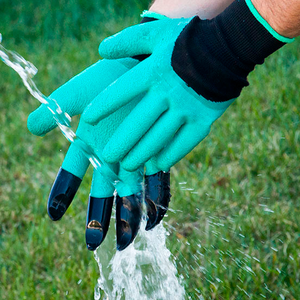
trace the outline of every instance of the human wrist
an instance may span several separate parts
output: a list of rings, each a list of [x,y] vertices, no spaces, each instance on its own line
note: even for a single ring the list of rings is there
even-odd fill
[[[273,37],[285,43],[291,43],[294,39],[293,40],[294,35],[289,29],[289,28],[283,25],[284,23],[280,17],[281,13],[277,12],[274,13],[274,9],[270,8],[270,1],[245,0],[248,7],[251,12],[255,17],[265,28]],[[275,10],[279,10],[278,6]]]
[[[295,7],[291,2],[286,0],[276,1],[271,1],[249,0],[247,4],[252,11],[254,11],[254,15],[259,14],[275,32],[280,35],[287,38],[291,39],[299,35],[299,29],[294,19],[299,19],[299,9],[300,5],[297,3],[298,7]]]

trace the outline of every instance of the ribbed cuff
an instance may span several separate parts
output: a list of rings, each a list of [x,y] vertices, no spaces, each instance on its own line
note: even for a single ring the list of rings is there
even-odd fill
[[[242,88],[248,85],[247,76],[254,68],[256,64],[262,64],[265,58],[280,48],[285,44],[282,40],[276,38],[269,31],[257,18],[252,12],[246,2],[248,0],[236,0],[222,13],[212,20],[200,20],[197,16],[187,25],[176,41],[172,57],[172,65],[176,73],[191,87],[199,94],[209,100],[217,102],[221,102],[233,99],[239,96]]]

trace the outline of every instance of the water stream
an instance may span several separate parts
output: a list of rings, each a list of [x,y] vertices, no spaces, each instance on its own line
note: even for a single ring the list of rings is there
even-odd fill
[[[185,290],[183,286],[183,276],[177,276],[176,259],[166,247],[166,240],[169,234],[165,227],[161,224],[148,232],[144,230],[147,221],[143,221],[137,238],[130,246],[123,251],[107,251],[101,247],[93,253],[98,264],[100,275],[95,289],[94,298],[96,300],[104,299],[147,300],[185,299]],[[107,267],[103,262],[109,261]]]
[[[53,99],[42,94],[36,86],[32,78],[37,74],[38,70],[33,64],[25,59],[17,53],[6,49],[1,45],[2,40],[2,36],[0,32],[0,59],[8,66],[17,72],[21,78],[25,86],[32,96],[47,107],[53,115],[53,117],[61,131],[68,141],[76,144],[76,146],[80,148],[90,161],[93,166],[99,171],[103,173],[110,182],[115,186],[120,182],[119,178],[111,168],[100,158],[95,153],[92,148],[76,135],[71,126],[71,117],[65,112],[61,108],[55,99]]]

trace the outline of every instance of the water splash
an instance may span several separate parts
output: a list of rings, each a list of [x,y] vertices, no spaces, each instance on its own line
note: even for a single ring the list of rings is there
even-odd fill
[[[65,112],[61,108],[55,99],[53,99],[42,94],[36,86],[32,78],[37,74],[38,70],[33,64],[25,59],[17,53],[6,49],[1,45],[2,40],[2,36],[0,32],[0,59],[8,66],[17,72],[21,78],[25,86],[32,96],[47,107],[53,115],[53,117],[64,136],[68,139],[69,142],[76,144],[76,146],[80,148],[87,157],[91,163],[98,171],[102,172],[109,181],[116,187],[120,182],[120,179],[110,167],[99,158],[90,146],[77,136],[71,127],[71,117]]]
[[[182,283],[183,277],[177,277],[177,271],[174,258],[166,246],[166,239],[169,234],[162,224],[156,226],[153,230],[146,232],[144,229],[147,221],[143,221],[138,236],[133,243],[123,251],[115,253],[110,259],[107,270],[104,271],[102,257],[103,251],[98,255],[102,249],[94,252],[95,258],[99,267],[100,274],[95,291],[94,300],[105,299],[145,300],[174,299],[185,299],[185,290]]]

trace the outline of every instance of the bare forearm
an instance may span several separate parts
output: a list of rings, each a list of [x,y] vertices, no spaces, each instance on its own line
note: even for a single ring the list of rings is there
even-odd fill
[[[183,17],[191,17],[197,15],[202,19],[210,19],[214,17],[223,11],[226,7],[230,5],[234,0],[157,0],[151,5],[150,10],[167,16],[172,18]]]
[[[284,36],[292,38],[300,35],[300,0],[251,0],[256,9],[275,31]]]
[[[300,35],[300,0],[251,0],[254,6],[262,17],[267,21],[272,28],[280,34],[287,37],[295,37]],[[160,13],[172,18],[181,17],[189,17],[197,15],[202,19],[211,19],[220,13],[235,0],[157,0],[151,5],[150,10]]]

